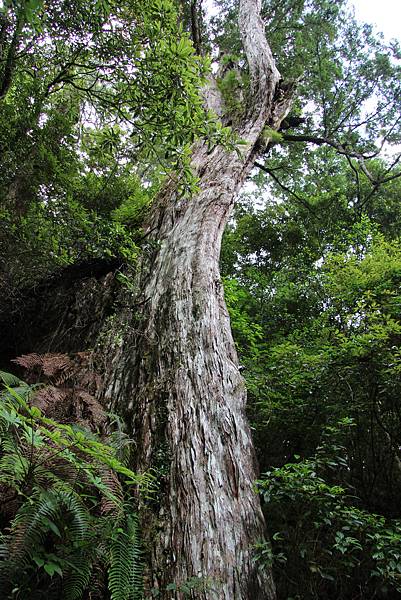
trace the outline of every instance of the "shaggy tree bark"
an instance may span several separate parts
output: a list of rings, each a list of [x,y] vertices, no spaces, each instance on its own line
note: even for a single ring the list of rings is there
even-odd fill
[[[136,468],[142,470],[153,466],[163,480],[161,494],[148,510],[147,535],[152,554],[148,588],[157,587],[161,598],[185,598],[181,591],[165,593],[167,583],[175,583],[178,587],[193,577],[201,577],[211,589],[195,591],[192,597],[204,600],[270,600],[276,597],[271,575],[256,568],[252,556],[254,544],[264,536],[264,522],[258,498],[254,492],[255,467],[251,435],[244,412],[246,397],[245,386],[239,371],[220,279],[218,264],[222,234],[238,190],[251,169],[262,139],[265,126],[276,129],[289,110],[291,99],[280,91],[280,75],[275,66],[259,14],[259,0],[243,0],[240,4],[240,30],[249,65],[252,101],[238,133],[245,142],[241,156],[219,147],[209,153],[202,143],[194,151],[193,166],[200,179],[200,192],[189,200],[178,197],[175,184],[171,180],[156,201],[148,229],[151,251],[142,259],[138,284],[140,292],[130,313],[122,340],[113,351],[107,377],[106,397],[113,410],[125,416],[136,444]],[[212,81],[205,96],[218,112],[222,102]]]

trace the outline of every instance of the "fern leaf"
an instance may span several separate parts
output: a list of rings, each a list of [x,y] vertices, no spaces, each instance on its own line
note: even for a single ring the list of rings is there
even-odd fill
[[[89,583],[92,569],[92,557],[89,553],[78,552],[74,555],[69,557],[65,561],[68,565],[69,569],[63,572],[63,600],[78,600],[82,598],[83,594]]]
[[[13,452],[9,452],[0,458],[0,482],[16,489],[23,483],[29,470],[29,460],[14,450]]]
[[[140,600],[143,595],[143,566],[142,551],[139,536],[139,530],[137,518],[133,516],[127,516],[125,529],[119,528],[114,532],[111,548],[110,564],[108,573],[109,579],[109,590],[111,593],[111,600]]]
[[[57,521],[59,506],[57,498],[53,494],[46,492],[42,492],[36,500],[31,496],[29,504],[25,503],[17,514],[12,524],[11,528],[9,550],[10,561],[16,564],[27,564],[30,560],[37,547],[43,542],[49,530],[48,523]]]
[[[55,488],[53,493],[56,494],[63,509],[67,511],[71,520],[69,523],[69,531],[71,536],[74,540],[81,541],[85,540],[88,536],[90,532],[90,515],[88,509],[83,502],[79,495],[75,492],[67,485],[63,485],[63,486]],[[65,514],[62,519],[65,520]]]
[[[1,371],[0,372],[0,379],[3,383],[5,386],[12,387],[18,387],[22,385],[23,385],[23,383],[19,378],[12,374],[7,372]]]

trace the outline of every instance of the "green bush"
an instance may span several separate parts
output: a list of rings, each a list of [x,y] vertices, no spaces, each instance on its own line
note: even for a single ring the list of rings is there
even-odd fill
[[[151,494],[154,479],[147,475],[137,475],[118,460],[119,442],[115,447],[104,443],[94,434],[81,428],[59,423],[44,416],[38,408],[29,403],[35,392],[35,386],[30,386],[9,374],[0,373],[5,386],[0,398],[0,583],[3,599],[52,598],[64,600],[78,600],[86,597],[85,591],[91,589],[91,599],[103,598],[107,587],[112,600],[135,600],[142,597],[142,577],[143,563],[138,522],[133,499],[126,491],[133,487]]]
[[[258,483],[258,489],[266,504],[267,521],[273,546],[262,544],[257,549],[258,559],[264,564],[273,565],[280,598],[301,598],[296,592],[303,588],[302,599],[322,599],[335,597],[339,600],[351,598],[397,597],[401,590],[401,522],[370,513],[358,507],[358,499],[342,486],[334,484],[337,478],[345,479],[344,473],[347,469],[346,449],[339,443],[335,443],[344,428],[352,427],[352,421],[346,420],[337,427],[330,427],[323,443],[312,458],[290,463],[267,472]]]

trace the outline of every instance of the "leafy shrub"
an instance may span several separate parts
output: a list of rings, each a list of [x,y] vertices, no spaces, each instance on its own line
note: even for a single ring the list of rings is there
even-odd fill
[[[127,492],[130,486],[150,494],[153,483],[151,476],[135,474],[117,459],[118,449],[101,442],[97,436],[83,428],[59,423],[44,416],[39,409],[29,403],[38,386],[30,386],[9,374],[0,372],[5,387],[0,397],[0,582],[4,599],[43,598],[45,592],[48,599],[77,600],[85,597],[85,590],[91,589],[91,598],[103,598],[107,586],[112,600],[135,600],[142,597],[142,571],[143,563],[137,515]]]
[[[334,483],[340,472],[347,470],[347,460],[344,447],[332,442],[342,429],[333,427],[326,431],[326,438],[313,457],[272,469],[258,483],[259,492],[266,503],[267,520],[273,547],[263,544],[258,547],[258,557],[264,564],[274,565],[280,598],[299,598],[299,589],[305,590],[301,598],[322,599],[335,597],[339,600],[351,598],[396,597],[401,593],[401,523],[358,508],[358,499],[343,487]],[[347,421],[342,426],[352,427],[352,422]]]

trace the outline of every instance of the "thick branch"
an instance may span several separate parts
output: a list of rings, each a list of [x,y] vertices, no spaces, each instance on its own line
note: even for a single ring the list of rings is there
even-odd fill
[[[201,33],[200,28],[200,20],[198,4],[197,0],[191,0],[191,30],[193,43],[197,54],[202,55]]]
[[[261,5],[261,0],[242,0],[240,3],[239,16],[239,26],[242,41],[248,62],[251,80],[251,94],[252,102],[251,113],[260,112],[264,114],[265,110],[271,108],[276,88],[281,76],[276,66],[272,52],[266,38],[264,25],[260,15]]]
[[[374,158],[376,155],[376,153],[369,155],[364,155],[348,148],[342,144],[331,139],[330,138],[310,135],[302,135],[282,134],[283,141],[296,142],[300,142],[311,143],[315,145],[328,145],[336,149],[338,153],[346,155],[352,158],[355,158],[359,160],[364,160]]]
[[[334,148],[338,153],[350,158],[356,158],[361,170],[376,189],[381,185],[401,176],[401,171],[380,179],[376,178],[368,169],[364,161],[376,157],[377,153],[370,155],[364,155],[354,150],[349,149],[340,143],[325,137],[321,137],[309,135],[297,135],[283,134],[282,137],[284,141],[295,142],[302,142],[311,143],[319,146],[322,145],[328,145]],[[392,168],[396,165],[401,158],[400,154],[395,160],[390,168],[385,172],[386,176]]]
[[[23,26],[23,19],[19,16],[16,23],[14,33],[8,51],[5,65],[0,86],[0,100],[4,98],[7,93],[12,81],[12,78],[15,66],[15,58],[20,38],[21,31]]]

